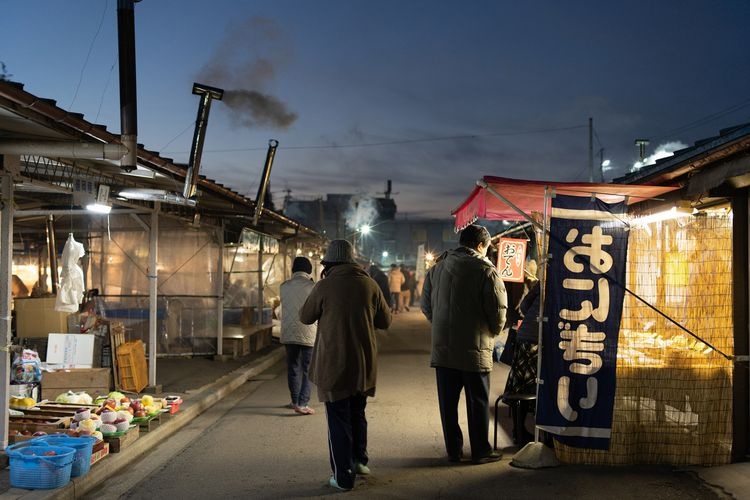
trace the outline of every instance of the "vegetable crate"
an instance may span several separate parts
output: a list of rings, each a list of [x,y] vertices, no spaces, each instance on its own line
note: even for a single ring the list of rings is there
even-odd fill
[[[9,430],[15,430],[22,433],[27,432],[32,433],[42,431],[49,433],[59,432],[60,429],[70,428],[72,417],[53,416],[55,417],[25,415],[18,417],[9,417]]]

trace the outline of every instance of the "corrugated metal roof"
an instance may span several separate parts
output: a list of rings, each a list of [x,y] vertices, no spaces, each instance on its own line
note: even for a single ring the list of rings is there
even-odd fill
[[[729,157],[743,150],[750,150],[750,123],[723,128],[717,136],[698,140],[690,147],[676,151],[673,156],[657,160],[655,164],[647,166],[624,176],[613,180],[614,183],[626,184],[647,183],[658,183],[671,181],[693,170],[698,170],[703,166]]]
[[[156,174],[153,178],[134,177],[121,170],[117,161],[68,157],[48,158],[27,156],[16,177],[27,184],[19,192],[25,208],[44,208],[69,207],[72,179],[84,179],[109,185],[113,198],[120,189],[136,187],[170,190],[181,194],[187,171],[187,165],[178,163],[138,144],[138,164]],[[58,107],[56,101],[38,97],[25,91],[22,83],[0,80],[0,142],[4,140],[64,141],[103,144],[121,144],[119,135],[108,130],[106,126],[87,122],[82,114],[66,111]],[[264,210],[257,228],[249,227],[255,208],[254,201],[214,180],[201,175],[198,182],[197,206],[193,208],[162,204],[162,211],[191,219],[196,212],[206,217],[220,219],[239,230],[244,226],[280,238],[296,235],[321,238],[315,231],[274,211]],[[126,207],[143,206],[142,202],[112,200],[117,204]],[[58,195],[50,195],[50,186],[60,188]]]

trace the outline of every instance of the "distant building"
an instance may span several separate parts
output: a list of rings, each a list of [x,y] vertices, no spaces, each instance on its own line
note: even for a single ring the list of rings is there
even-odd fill
[[[374,262],[384,267],[394,263],[412,266],[416,264],[419,246],[423,245],[424,251],[436,254],[457,245],[458,237],[454,232],[452,219],[413,219],[405,218],[397,219],[397,206],[391,195],[391,184],[389,180],[383,197],[371,197],[360,194],[328,194],[324,197],[312,200],[294,199],[289,193],[284,201],[284,215],[298,221],[331,239],[343,238],[352,242],[361,258]],[[362,231],[364,226],[368,227],[369,231]]]
[[[298,221],[322,234],[329,239],[346,239],[352,242],[361,258],[386,267],[393,263],[416,266],[420,244],[424,252],[436,256],[448,249],[458,247],[458,235],[454,230],[453,219],[421,218],[397,217],[397,206],[391,195],[391,185],[389,181],[383,197],[371,197],[360,194],[328,194],[323,197],[310,200],[295,199],[289,194],[285,197],[283,213],[288,217]],[[493,235],[506,228],[499,221],[481,221]],[[369,231],[363,233],[362,226],[368,226]]]

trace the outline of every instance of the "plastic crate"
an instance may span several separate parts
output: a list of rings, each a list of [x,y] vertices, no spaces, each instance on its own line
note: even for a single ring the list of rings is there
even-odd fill
[[[145,355],[144,345],[142,341],[138,340],[124,343],[116,347],[116,355],[120,389],[126,391],[134,392],[138,393],[148,385],[148,372]]]
[[[12,487],[28,489],[50,489],[62,487],[70,481],[72,467],[75,456],[76,450],[70,447],[54,446],[40,443],[33,445],[29,442],[11,446],[6,449],[10,465],[10,483]]]
[[[63,434],[55,434],[51,435],[39,437],[29,443],[42,442],[48,445],[69,447],[76,450],[75,456],[71,470],[71,477],[77,477],[82,476],[89,472],[91,464],[91,458],[93,447],[97,440],[94,436],[82,436],[74,437]]]

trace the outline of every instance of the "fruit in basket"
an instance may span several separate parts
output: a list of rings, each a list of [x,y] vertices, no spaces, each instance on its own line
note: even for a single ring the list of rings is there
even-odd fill
[[[101,425],[100,431],[104,434],[110,434],[116,432],[117,432],[117,427],[114,425],[110,423],[105,423]]]
[[[82,421],[90,418],[91,414],[91,412],[89,408],[82,408],[75,411],[77,412],[74,415],[74,420],[78,421]]]
[[[116,427],[117,431],[127,431],[130,425],[129,421],[128,421],[124,419],[119,419],[114,422],[114,426]]]
[[[146,394],[141,397],[141,402],[143,406],[148,406],[153,404],[154,400],[153,396]]]
[[[134,418],[133,414],[127,411],[122,410],[117,412],[117,417],[118,419],[122,419],[129,423]]]
[[[50,450],[43,453],[44,456],[55,456],[56,454],[56,452],[52,450]]]
[[[105,424],[109,424],[115,421],[118,417],[117,412],[114,411],[109,409],[105,408],[100,415],[101,420]]]
[[[134,412],[134,417],[139,418],[146,417],[147,415],[147,413],[142,409],[141,409]]]
[[[79,421],[78,429],[81,431],[85,431],[89,433],[94,432],[97,428],[96,424],[93,420],[89,419],[87,419]]]

